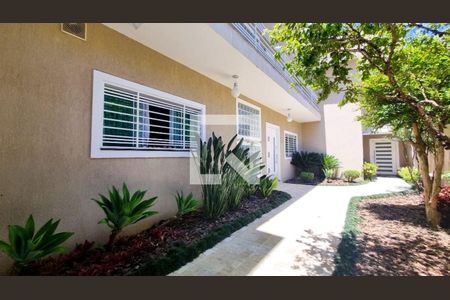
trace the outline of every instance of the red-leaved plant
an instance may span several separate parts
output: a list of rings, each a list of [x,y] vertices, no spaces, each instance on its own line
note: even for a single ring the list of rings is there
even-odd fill
[[[438,196],[438,209],[441,214],[441,226],[445,228],[450,228],[450,186],[446,186],[441,189],[441,190]]]

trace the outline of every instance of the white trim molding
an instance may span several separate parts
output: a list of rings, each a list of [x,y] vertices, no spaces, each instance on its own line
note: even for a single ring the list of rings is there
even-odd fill
[[[125,158],[178,157],[191,157],[191,152],[185,141],[185,110],[190,112],[195,109],[195,115],[199,119],[197,127],[201,137],[205,140],[205,120],[206,108],[203,104],[167,93],[156,89],[114,76],[94,69],[93,74],[93,89],[91,135],[91,158]],[[154,98],[155,104],[159,101],[168,107],[171,105],[179,107],[183,113],[179,118],[183,119],[182,123],[171,120],[169,126],[171,130],[174,123],[182,124],[183,128],[176,128],[174,129],[182,131],[183,139],[177,143],[183,143],[183,148],[179,150],[175,148],[169,151],[162,147],[152,149],[141,146],[149,141],[142,142],[138,133],[136,136],[136,147],[126,148],[111,149],[105,146],[104,138],[105,120],[104,116],[105,104],[105,95],[106,89],[110,86],[119,89],[130,91],[137,96],[136,100],[129,101],[137,101],[136,107],[132,110],[138,111],[134,119],[138,121],[122,121],[118,118],[116,122],[133,123],[137,124],[136,129],[127,129],[130,131],[139,130],[139,119],[152,119],[148,117],[139,116],[139,107],[141,96]],[[120,138],[116,138],[116,144],[125,143],[120,141]],[[158,143],[169,143],[165,140]],[[152,132],[151,128],[145,132]],[[164,126],[152,125],[158,127]]]

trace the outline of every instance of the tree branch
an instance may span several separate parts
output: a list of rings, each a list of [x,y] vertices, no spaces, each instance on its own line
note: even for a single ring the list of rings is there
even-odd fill
[[[435,29],[429,27],[419,23],[410,23],[409,25],[411,26],[420,28],[428,31],[440,37],[444,36],[445,35],[450,35],[450,33],[448,32],[442,31]]]

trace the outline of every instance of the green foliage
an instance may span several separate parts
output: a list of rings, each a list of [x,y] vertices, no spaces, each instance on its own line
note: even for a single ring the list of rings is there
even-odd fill
[[[340,167],[340,162],[335,156],[327,154],[323,154],[325,155],[322,155],[322,165],[324,169],[330,170],[334,170]]]
[[[420,180],[420,173],[418,169],[417,168],[407,167],[403,167],[398,170],[398,175],[404,180],[408,183],[413,184],[417,184]]]
[[[378,168],[378,167],[376,164],[368,162],[364,162],[363,165],[363,171],[364,179],[367,179],[372,180],[374,176],[376,176]]]
[[[198,208],[200,204],[198,200],[194,199],[192,193],[190,193],[186,196],[184,196],[183,191],[176,193],[175,198],[177,205],[178,211],[176,216],[181,217],[186,214],[190,212],[194,211]]]
[[[331,181],[330,180],[333,176],[336,170],[336,169],[340,167],[340,162],[335,156],[327,154],[324,154],[322,157],[323,172],[327,181]]]
[[[330,180],[333,176],[335,172],[335,169],[323,169],[324,174],[327,180]]]
[[[300,178],[305,182],[312,182],[315,176],[313,172],[301,172],[300,174]]]
[[[446,181],[445,182],[445,184],[450,184],[450,172],[447,172],[442,175],[442,180]]]
[[[106,217],[99,222],[99,224],[105,224],[112,229],[110,240],[108,244],[112,246],[115,236],[125,227],[158,213],[154,211],[149,210],[155,203],[157,197],[154,197],[144,200],[144,197],[147,191],[136,190],[130,198],[130,193],[125,183],[124,182],[122,189],[122,195],[114,185],[109,192],[109,198],[99,193],[100,200],[91,199],[96,202],[105,213]]]
[[[243,174],[247,178],[254,178],[256,180],[260,170],[264,167],[259,152],[250,155],[250,149],[243,146],[243,138],[233,147],[237,134],[229,141],[226,146],[223,142],[222,137],[218,137],[213,133],[206,143],[201,141],[198,160],[202,182],[203,204],[203,210],[206,216],[212,218],[218,217],[230,209],[239,207],[241,200],[248,188],[248,182],[239,174]],[[236,171],[227,161],[230,155],[234,155],[240,162],[240,165]],[[220,184],[216,184],[217,177],[220,178]]]
[[[356,178],[360,177],[360,171],[356,170],[348,169],[350,170],[345,170],[343,174],[345,178],[346,178],[348,182],[353,182]]]
[[[22,267],[30,263],[46,256],[50,254],[63,252],[66,249],[60,245],[74,234],[71,232],[65,232],[55,233],[55,232],[60,220],[54,221],[51,219],[44,224],[41,228],[36,231],[33,216],[30,215],[24,227],[17,225],[8,225],[8,234],[9,244],[4,241],[0,241],[0,251],[5,253],[14,260],[17,266]]]
[[[323,161],[323,154],[318,153],[314,152],[300,151],[302,152],[293,152],[291,162],[296,168],[298,173],[303,172],[312,172],[318,177],[322,177]]]
[[[260,179],[260,183],[258,186],[258,188],[261,194],[264,198],[268,198],[272,193],[273,191],[278,185],[279,180],[278,179],[276,176],[272,177],[267,175],[263,175]]]
[[[248,196],[255,195],[258,190],[258,186],[255,184],[249,184],[247,183],[245,187],[245,193],[244,191],[245,196]]]
[[[277,23],[270,32],[271,42],[281,46],[275,56],[292,57],[286,64],[286,68],[290,73],[303,79],[304,83],[319,92],[319,101],[327,99],[331,92],[345,92],[342,103],[357,103],[365,113],[360,117],[364,125],[376,129],[388,125],[394,130],[411,128],[413,123],[417,123],[429,149],[433,149],[436,140],[450,142],[443,130],[450,119],[450,50],[448,46],[450,41],[450,24],[363,23]]]

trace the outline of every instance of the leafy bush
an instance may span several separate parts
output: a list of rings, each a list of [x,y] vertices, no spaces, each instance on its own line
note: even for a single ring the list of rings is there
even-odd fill
[[[315,176],[313,172],[301,172],[300,174],[300,178],[305,182],[312,182]]]
[[[415,183],[417,184],[420,180],[420,174],[417,168],[405,167],[403,167],[399,169],[398,174],[400,177],[408,183]]]
[[[260,183],[258,187],[259,190],[261,194],[264,198],[268,198],[272,193],[274,189],[278,186],[278,178],[276,177],[272,177],[267,175],[263,175],[260,179]]]
[[[50,254],[63,252],[66,248],[59,246],[75,233],[69,232],[65,232],[55,233],[55,232],[60,220],[53,222],[52,218],[44,224],[39,230],[35,231],[35,224],[32,214],[28,218],[24,227],[17,225],[8,225],[8,232],[9,244],[4,241],[0,241],[0,251],[5,253],[15,261],[15,267],[22,268],[30,263],[46,256]]]
[[[158,212],[149,210],[155,203],[157,196],[143,201],[146,191],[136,191],[131,197],[128,188],[124,182],[122,189],[122,196],[114,185],[109,192],[109,198],[99,193],[100,200],[91,199],[96,202],[104,212],[106,216],[105,218],[99,221],[99,224],[105,224],[112,229],[110,237],[107,246],[111,247],[118,233],[124,228],[129,225],[137,223],[139,221],[156,214]]]
[[[322,163],[323,169],[330,170],[334,170],[340,167],[340,162],[335,156],[327,154],[324,154],[322,157]]]
[[[186,196],[185,197],[182,191],[176,193],[175,198],[177,205],[178,208],[177,217],[181,217],[186,214],[190,212],[195,211],[199,206],[199,201],[193,198],[193,194],[191,193],[190,193]]]
[[[442,175],[443,185],[449,185],[450,183],[450,172],[446,172],[448,173],[445,173]]]
[[[333,176],[335,172],[335,169],[323,169],[324,174],[328,182],[330,182],[330,180]]]
[[[258,190],[258,186],[255,184],[251,184],[247,183],[245,187],[245,192],[243,193],[247,196],[255,195]]]
[[[376,176],[378,168],[378,167],[376,164],[368,162],[364,162],[363,165],[363,171],[364,179],[367,179],[372,180],[374,176]]]
[[[237,136],[236,134],[228,143],[226,149],[221,137],[216,137],[213,132],[211,137],[205,142],[201,141],[199,152],[198,162],[200,169],[202,183],[203,203],[203,210],[206,216],[212,218],[218,217],[229,209],[235,208],[239,207],[242,198],[247,188],[248,183],[239,173],[243,174],[248,178],[252,178],[257,179],[257,175],[264,166],[259,153],[249,154],[250,149],[243,146],[243,139],[241,139],[233,149],[232,146]],[[232,153],[240,162],[239,170],[236,170],[226,161]],[[215,176],[220,177],[221,183],[217,185]]]
[[[296,168],[299,175],[302,172],[312,172],[317,177],[323,177],[323,154],[312,152],[300,151],[302,152],[293,152],[291,162]]]
[[[450,228],[450,186],[446,186],[444,187],[443,187],[438,195],[438,210],[441,214],[441,226],[445,228]]]
[[[349,169],[351,170],[345,170],[343,174],[345,178],[346,178],[348,182],[353,182],[356,178],[360,177],[360,171],[356,170],[355,170]]]

